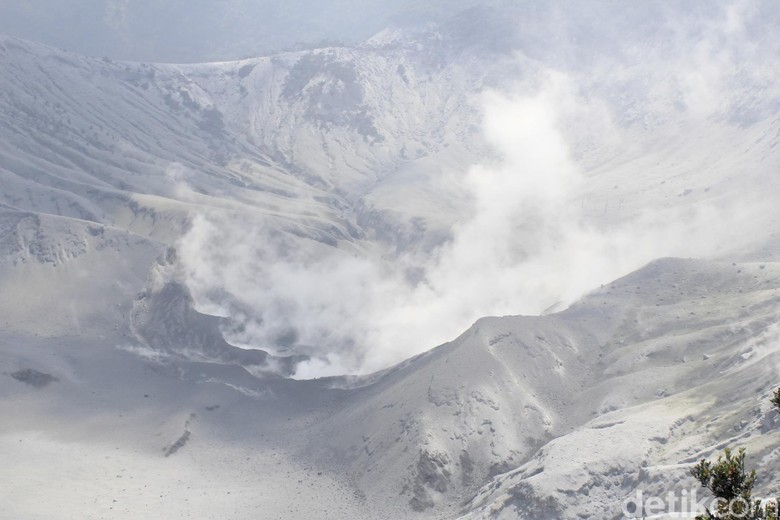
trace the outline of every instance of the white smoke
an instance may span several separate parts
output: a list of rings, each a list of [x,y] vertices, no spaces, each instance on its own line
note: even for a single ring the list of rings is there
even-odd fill
[[[718,247],[712,224],[723,214],[704,207],[686,210],[687,214],[653,211],[603,230],[587,223],[577,199],[585,179],[572,156],[563,127],[585,114],[599,113],[599,107],[584,106],[568,78],[552,73],[533,95],[511,97],[491,92],[483,97],[485,137],[502,160],[473,167],[461,182],[473,196],[473,206],[464,209],[465,219],[452,228],[452,240],[432,252],[423,265],[412,265],[425,275],[414,284],[404,276],[412,259],[402,258],[390,263],[376,255],[354,253],[273,232],[261,220],[250,222],[245,214],[222,212],[198,216],[179,247],[189,285],[200,304],[211,303],[210,313],[229,315],[242,326],[230,336],[234,342],[274,351],[309,354],[313,359],[298,366],[297,378],[376,371],[455,337],[482,315],[537,314],[554,304],[569,304],[592,288],[620,276],[657,257],[671,255],[708,255]]]
[[[391,257],[368,246],[348,251],[273,231],[278,228],[244,212],[214,211],[198,216],[179,246],[187,283],[203,310],[230,317],[238,325],[228,333],[232,343],[284,353],[307,354],[312,359],[297,366],[296,378],[376,371],[456,337],[477,319],[485,315],[536,314],[569,304],[591,290],[662,256],[706,257],[740,249],[756,232],[746,227],[764,207],[742,196],[732,199],[705,197],[696,202],[671,203],[652,194],[642,194],[643,203],[608,218],[595,214],[588,169],[605,157],[592,150],[640,151],[652,159],[658,145],[674,147],[677,132],[698,132],[728,112],[723,105],[760,82],[760,78],[735,85],[735,69],[742,67],[737,49],[750,48],[743,21],[750,11],[740,3],[729,9],[718,27],[705,27],[688,55],[662,63],[648,55],[646,69],[634,63],[610,72],[623,90],[636,98],[640,108],[628,107],[619,114],[624,120],[613,121],[616,112],[598,99],[611,95],[609,88],[591,81],[592,91],[583,91],[581,78],[550,71],[528,80],[510,93],[488,92],[482,96],[484,138],[500,159],[473,166],[459,182],[472,201],[461,212],[463,219],[451,227],[451,239],[421,259],[413,256]],[[711,150],[716,157],[719,143],[700,140],[702,148],[689,150],[693,168],[709,163],[713,168],[727,168],[706,158]],[[650,143],[635,142],[643,134],[631,128],[654,126],[661,128]],[[422,274],[411,282],[407,274],[411,269]],[[681,111],[691,127],[679,126]],[[628,171],[627,175],[647,175],[649,171]],[[641,96],[630,88],[645,89]]]

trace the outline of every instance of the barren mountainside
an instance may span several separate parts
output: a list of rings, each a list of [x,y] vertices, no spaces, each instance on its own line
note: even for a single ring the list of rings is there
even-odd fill
[[[0,516],[12,518],[427,518],[618,519],[626,497],[693,490],[690,465],[733,445],[747,448],[762,497],[780,495],[780,418],[767,399],[780,380],[778,189],[780,100],[773,7],[768,3],[610,8],[604,1],[564,10],[498,3],[476,7],[459,2],[449,11],[436,3],[414,23],[371,3],[382,24],[347,40],[236,61],[182,64],[144,63],[84,56],[11,36],[0,36],[0,410],[5,418],[0,428]]]

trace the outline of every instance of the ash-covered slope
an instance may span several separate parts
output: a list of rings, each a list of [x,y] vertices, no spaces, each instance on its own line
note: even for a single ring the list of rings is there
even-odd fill
[[[666,500],[670,492],[679,499],[698,487],[687,474],[691,465],[729,446],[746,447],[752,454],[752,465],[760,467],[759,496],[777,495],[778,415],[767,401],[778,380],[777,265],[720,265],[684,260],[662,260],[599,290],[560,316],[598,327],[602,347],[590,355],[593,379],[569,401],[566,417],[579,417],[582,423],[547,444],[519,468],[502,476],[481,490],[466,507],[474,510],[468,518],[622,518],[624,504],[640,504],[640,490],[646,498],[656,495]],[[667,503],[665,513],[691,513],[686,503]],[[628,508],[628,512],[641,516],[642,510]]]
[[[144,358],[85,339],[78,348],[63,338],[53,341],[3,333],[3,412],[14,419],[3,424],[2,446],[29,457],[4,478],[9,496],[22,496],[4,510],[26,517],[47,509],[24,498],[30,481],[68,491],[63,500],[73,518],[87,513],[115,519],[140,509],[154,519],[176,512],[202,518],[230,510],[236,518],[250,518],[258,512],[292,518],[326,514],[344,518],[621,518],[623,501],[642,490],[646,496],[693,488],[686,468],[726,446],[748,447],[751,465],[760,467],[759,494],[776,495],[779,419],[766,400],[778,381],[777,308],[780,291],[780,268],[775,264],[738,264],[662,259],[587,296],[566,312],[543,317],[484,318],[456,340],[370,379],[299,381],[255,377],[237,368],[161,355],[147,349]],[[57,473],[42,474],[49,467],[73,476],[64,486]],[[37,388],[31,373],[51,377]],[[172,487],[170,474],[182,484]]]
[[[624,496],[687,487],[686,465],[727,445],[745,445],[762,469],[761,493],[777,493],[777,417],[765,400],[777,377],[778,212],[778,43],[768,2],[728,9],[706,2],[687,9],[639,7],[625,20],[605,2],[553,13],[557,29],[515,8],[466,10],[444,25],[384,30],[361,45],[329,47],[240,61],[194,65],[139,64],[88,58],[17,39],[0,37],[0,387],[0,450],[6,459],[0,514],[20,518],[82,517],[315,518],[618,518]],[[727,263],[664,259],[602,288],[562,312],[538,317],[484,318],[454,341],[374,375],[296,381],[286,378],[314,358],[325,373],[383,367],[434,345],[423,332],[434,327],[460,332],[481,315],[563,308],[587,289],[638,268],[652,258],[670,254],[727,258]],[[333,354],[355,353],[351,364],[330,363]],[[525,20],[521,37],[506,31],[519,19]]]
[[[181,233],[183,215],[188,201],[176,196],[177,186],[188,178],[194,197],[200,192],[217,193],[234,185],[250,194],[263,191],[266,206],[275,199],[311,195],[306,184],[274,169],[269,161],[256,151],[245,151],[248,171],[253,164],[261,173],[241,173],[224,166],[227,151],[241,151],[241,145],[231,145],[218,112],[210,111],[212,103],[185,91],[186,78],[176,75],[158,79],[161,83],[174,82],[172,88],[153,88],[156,69],[145,65],[114,65],[63,53],[32,44],[9,39],[4,42],[4,95],[3,126],[6,137],[3,148],[4,202],[11,207],[120,224],[145,234],[159,234],[170,242]]]
[[[472,142],[476,111],[467,102],[480,76],[468,77],[462,63],[430,76],[426,65],[406,56],[405,49],[327,49],[238,62],[189,66],[124,63],[87,58],[5,36],[0,41],[0,183],[0,204],[7,218],[5,248],[26,250],[31,257],[57,243],[56,266],[72,263],[85,272],[96,268],[92,261],[79,261],[80,254],[92,249],[121,251],[137,273],[128,294],[142,291],[154,260],[132,246],[97,244],[90,233],[100,234],[104,228],[127,231],[129,240],[161,251],[178,243],[196,215],[221,215],[217,221],[237,229],[248,225],[270,244],[280,236],[284,247],[302,251],[335,248],[354,252],[417,248],[441,241],[457,210],[451,196],[425,180],[453,168],[462,171],[482,144]],[[106,310],[98,297],[83,297],[77,315],[61,319],[78,322],[85,315]],[[4,284],[22,286],[31,274],[17,266],[4,270]],[[15,221],[25,222],[34,217],[54,224],[19,234]],[[111,273],[90,278],[98,284],[113,284]],[[40,314],[26,317],[35,330]],[[396,183],[381,187],[380,181],[393,177]],[[51,276],[66,280],[69,276],[52,271]],[[127,313],[121,327],[129,326]]]
[[[393,370],[372,386],[357,391],[340,411],[325,423],[327,444],[335,451],[327,461],[350,461],[344,465],[372,501],[392,503],[395,494],[416,510],[440,510],[443,517],[452,517],[457,510],[470,511],[473,518],[620,518],[622,501],[639,490],[665,497],[667,492],[695,488],[687,475],[688,466],[730,444],[748,447],[754,464],[762,467],[761,493],[777,494],[778,418],[767,398],[780,379],[777,320],[780,280],[777,265],[735,265],[671,259],[654,263],[591,294],[563,313],[542,317],[483,318],[458,339]],[[509,470],[474,494],[481,482]],[[357,425],[344,433],[343,424]]]
[[[463,63],[432,76],[401,49],[326,49],[223,64],[184,66],[137,64],[87,58],[11,38],[2,39],[2,132],[3,204],[16,208],[123,225],[145,234],[156,233],[168,241],[181,232],[181,215],[190,205],[245,205],[297,228],[299,233],[321,234],[323,240],[350,239],[355,222],[342,215],[379,180],[451,145],[463,150],[473,138],[467,128],[476,122],[476,110],[468,110],[468,98],[482,79],[476,70],[467,78]],[[429,160],[440,167],[465,157],[452,150],[442,159]]]

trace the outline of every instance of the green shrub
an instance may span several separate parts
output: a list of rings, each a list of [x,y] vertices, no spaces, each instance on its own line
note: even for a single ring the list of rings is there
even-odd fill
[[[747,472],[745,468],[745,450],[741,448],[735,456],[731,450],[726,448],[723,456],[719,456],[715,463],[703,460],[691,470],[691,474],[706,488],[711,492],[716,499],[716,511],[707,510],[705,514],[698,516],[695,520],[778,520],[777,502],[770,502],[764,505],[758,500],[753,499],[752,493],[757,477],[755,470]]]
[[[771,400],[772,404],[774,404],[777,408],[779,412],[780,410],[780,388],[778,388],[775,392],[773,397]]]

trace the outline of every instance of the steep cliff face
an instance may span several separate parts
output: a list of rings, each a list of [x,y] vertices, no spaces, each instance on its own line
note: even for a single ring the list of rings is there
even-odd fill
[[[86,58],[7,37],[3,41],[3,203],[19,209],[115,223],[171,241],[181,232],[182,215],[192,206],[247,205],[271,219],[279,219],[303,233],[307,226],[319,231],[321,240],[353,240],[358,217],[362,223],[379,220],[392,203],[378,204],[378,211],[363,207],[362,201],[382,181],[405,172],[406,178],[420,173],[419,184],[437,171],[425,172],[428,164],[441,169],[460,160],[470,163],[479,149],[472,126],[478,122],[477,110],[468,106],[484,72],[466,71],[466,64],[456,64],[434,75],[407,55],[408,49],[323,49],[231,63],[184,66],[136,64]],[[446,209],[444,193],[437,205]],[[423,186],[430,199],[435,189]]]

